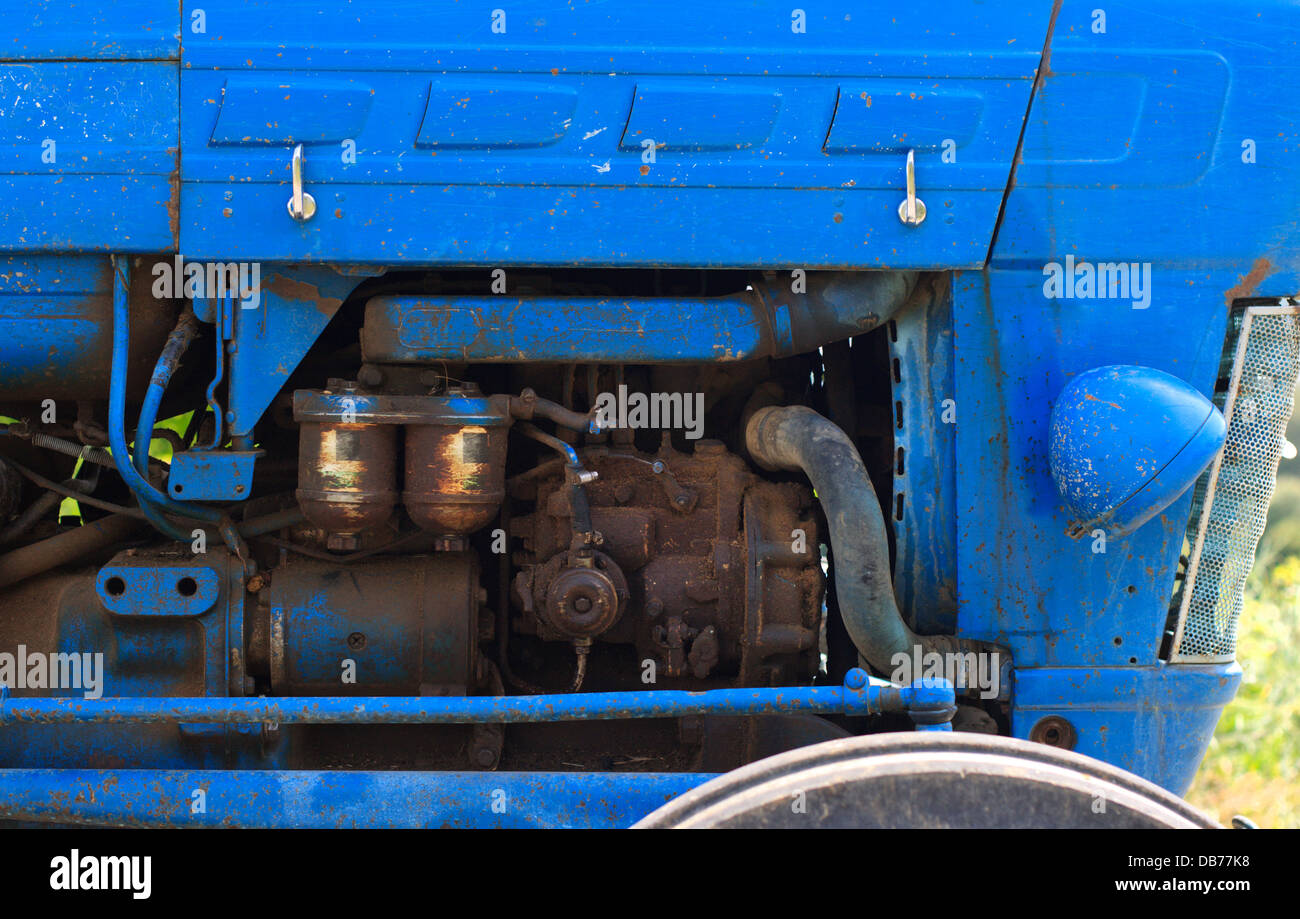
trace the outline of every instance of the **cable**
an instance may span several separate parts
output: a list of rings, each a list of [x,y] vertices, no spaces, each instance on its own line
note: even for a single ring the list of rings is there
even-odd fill
[[[147,519],[146,513],[138,508],[132,508],[112,503],[87,495],[43,477],[15,460],[7,457],[3,460],[23,476],[42,488],[93,507],[139,519]],[[187,533],[186,540],[190,538]]]

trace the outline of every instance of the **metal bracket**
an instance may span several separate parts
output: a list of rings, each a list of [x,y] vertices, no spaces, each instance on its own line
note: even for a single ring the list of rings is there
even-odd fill
[[[251,492],[255,461],[264,451],[234,451],[203,449],[195,449],[177,453],[173,457],[168,478],[169,492],[174,498],[195,501],[221,501],[246,499]]]

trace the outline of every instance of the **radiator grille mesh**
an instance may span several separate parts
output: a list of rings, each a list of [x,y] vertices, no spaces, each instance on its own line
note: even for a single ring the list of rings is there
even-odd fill
[[[1224,408],[1228,429],[1225,447],[1208,474],[1204,505],[1190,557],[1172,660],[1184,662],[1225,662],[1234,660],[1238,625],[1247,577],[1250,573],[1274,489],[1278,463],[1285,441],[1285,431],[1293,410],[1295,386],[1300,367],[1300,306],[1252,306],[1245,309],[1233,373]]]

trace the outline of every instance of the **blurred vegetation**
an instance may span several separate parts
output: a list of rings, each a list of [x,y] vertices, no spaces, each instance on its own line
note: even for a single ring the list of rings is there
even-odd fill
[[[1236,699],[1227,706],[1187,799],[1226,824],[1234,814],[1244,815],[1263,827],[1300,827],[1300,459],[1283,459],[1265,533],[1260,543],[1239,628],[1237,656],[1245,674]],[[1296,417],[1288,428],[1288,440],[1300,444],[1300,419]]]

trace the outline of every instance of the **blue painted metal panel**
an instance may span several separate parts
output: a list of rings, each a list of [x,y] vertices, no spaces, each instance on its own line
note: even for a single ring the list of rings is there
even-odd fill
[[[1056,24],[1049,67],[1026,124],[1024,162],[1018,167],[992,257],[996,263],[1041,263],[1046,258],[1107,258],[1229,268],[1246,277],[1237,296],[1295,294],[1295,279],[1264,283],[1271,274],[1294,274],[1300,267],[1294,216],[1300,203],[1300,185],[1290,167],[1300,138],[1300,97],[1280,90],[1300,81],[1295,5],[1277,0],[1256,4],[1248,15],[1210,0],[1171,4],[1144,0],[1109,9],[1105,33],[1092,30],[1094,3],[1064,0]]]
[[[0,61],[53,59],[66,60],[88,59],[111,60],[176,60],[180,51],[179,4],[173,0],[114,0],[110,3],[86,3],[75,0],[11,0],[5,7],[5,36],[0,42]]]
[[[644,150],[652,146],[669,154],[681,150],[695,151],[736,150],[763,146],[768,141],[783,103],[783,94],[774,88],[723,79],[708,81],[671,80],[659,78],[638,82],[620,146],[621,150]]]
[[[259,304],[251,308],[236,305],[230,312],[234,327],[234,342],[228,347],[229,373],[229,395],[225,418],[231,437],[251,436],[253,427],[351,291],[364,279],[359,276],[348,276],[328,267],[316,268],[285,266],[270,270],[262,277]]]
[[[570,128],[579,93],[573,87],[524,82],[505,84],[499,77],[436,79],[429,88],[428,98],[415,143],[417,148],[480,149],[547,146],[561,139]]]
[[[1044,272],[1031,269],[959,275],[954,286],[955,367],[958,519],[959,624],[962,634],[990,639],[1011,647],[1017,666],[1117,666],[1155,662],[1191,502],[1188,494],[1130,536],[1099,544],[1089,533],[1076,540],[1068,534],[1072,517],[1051,478],[1048,459],[1050,411],[1065,383],[1081,372],[1106,364],[1141,364],[1168,372],[1207,394],[1212,392],[1223,344],[1227,316],[1221,292],[1227,281],[1222,275],[1168,269],[1153,273],[1152,286],[1158,292],[1148,309],[1134,309],[1130,302],[1105,299],[1067,302],[1044,297]]]
[[[707,773],[590,773],[340,772],[282,771],[270,772],[59,769],[0,769],[0,819],[110,826],[266,828],[626,828],[676,796],[716,777]],[[202,792],[203,809],[196,808],[196,792]]]
[[[178,75],[175,63],[117,62],[51,62],[0,65],[0,111],[7,113],[0,125],[0,221],[8,230],[0,240],[0,250],[148,252],[173,248],[174,175],[178,165]]]
[[[732,2],[664,17],[654,4],[507,10],[506,32],[493,39],[491,3],[431,11],[387,1],[348,11],[343,35],[328,20],[263,6],[234,15],[228,0],[203,4],[212,28],[185,40],[183,83],[182,249],[191,257],[449,264],[800,265],[807,267],[983,265],[1048,21],[1049,4],[981,7],[937,1],[884,16],[861,15],[794,31],[787,6]],[[302,225],[287,216],[289,150],[295,142],[311,142],[304,175],[320,211]],[[918,228],[900,224],[905,149],[918,145],[918,168],[932,217]],[[288,96],[230,97],[231,69],[253,70]],[[359,122],[350,151],[322,141]],[[838,107],[843,140],[823,148]],[[950,22],[962,40],[930,30],[933,21]],[[716,50],[698,52],[696,34],[712,34]],[[347,101],[371,93],[368,117]],[[231,145],[244,136],[276,146]],[[955,159],[939,153],[944,139],[952,139]],[[238,103],[238,131],[224,125]],[[302,36],[297,48],[285,46],[284,35]]]
[[[422,187],[306,183],[320,210],[312,221],[300,226],[285,215],[290,186],[247,183],[229,186],[182,183],[182,246],[187,256],[214,260],[228,258],[324,262],[341,257],[358,262],[463,265],[758,267],[861,268],[894,267],[940,268],[982,264],[1001,191],[953,193],[942,200],[965,201],[980,213],[946,215],[935,212],[915,233],[937,241],[921,246],[897,220],[897,205],[903,198],[903,166],[899,165],[890,195],[864,196],[838,190],[619,188],[502,186],[485,188],[450,184]]]
[[[947,143],[952,155],[958,159],[968,151],[984,123],[985,97],[973,90],[937,91],[928,87],[919,91],[915,85],[892,85],[877,81],[842,85],[833,122],[823,148],[829,152],[884,152],[905,153],[910,149],[929,152],[942,151]]]
[[[1068,514],[1046,471],[1047,419],[1064,384],[1085,370],[1107,364],[1139,364],[1164,370],[1210,396],[1219,366],[1229,306],[1238,297],[1290,295],[1300,288],[1295,223],[1300,186],[1283,164],[1297,144],[1300,103],[1276,90],[1297,81],[1296,9],[1289,3],[1265,3],[1246,18],[1208,1],[1180,4],[1174,16],[1166,3],[1139,2],[1106,9],[1105,29],[1094,29],[1096,5],[1065,0],[1056,21],[1049,63],[1026,124],[1025,148],[992,253],[993,268],[981,275],[958,275],[955,290],[959,595],[959,632],[1006,641],[1016,655],[1013,732],[1025,737],[1040,716],[1058,714],[1075,724],[1081,751],[1133,770],[1177,791],[1185,789],[1238,678],[1233,669],[1158,665],[1156,659],[1192,498],[1185,495],[1133,534],[1104,542],[1067,537]],[[1044,284],[1066,262],[1123,262],[1151,274],[1144,297],[1049,297]]]
[[[71,386],[88,391],[105,390],[109,382],[111,337],[111,272],[108,260],[101,256],[0,256],[0,368],[4,368],[0,389],[13,398],[55,398]]]
[[[359,134],[369,113],[373,90],[360,81],[320,80],[297,84],[290,78],[273,78],[252,74],[236,74],[227,78],[221,89],[219,113],[208,142],[211,146],[232,145],[284,145],[338,142]]]
[[[1096,668],[1036,668],[1017,670],[1015,677],[1015,702],[1012,712],[1012,735],[1026,739],[1038,719],[1054,715],[1068,719],[1077,733],[1076,751],[1124,768],[1180,795],[1188,790],[1223,708],[1234,696],[1243,673],[1236,664],[1211,666],[1162,664],[1148,667]]]
[[[960,422],[953,387],[953,337],[951,291],[945,281],[927,306],[907,310],[893,319],[890,347],[896,365],[891,376],[895,416],[893,494],[890,518],[896,541],[894,580],[901,610],[921,634],[951,634],[956,630],[958,565],[956,532],[958,512],[955,475],[957,426]]]

